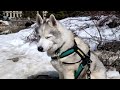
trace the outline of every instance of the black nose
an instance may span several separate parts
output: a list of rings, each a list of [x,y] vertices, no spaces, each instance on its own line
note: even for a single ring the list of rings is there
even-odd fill
[[[39,46],[41,47],[38,47],[38,51],[43,52],[43,47]]]

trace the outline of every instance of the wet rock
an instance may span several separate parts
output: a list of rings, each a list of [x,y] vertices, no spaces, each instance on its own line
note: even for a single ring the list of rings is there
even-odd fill
[[[28,79],[59,79],[58,73],[54,71],[50,71],[46,72],[43,72],[39,74],[35,75],[32,75],[27,78]]]

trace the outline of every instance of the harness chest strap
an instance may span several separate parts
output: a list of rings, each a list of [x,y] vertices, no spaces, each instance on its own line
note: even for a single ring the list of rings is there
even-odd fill
[[[90,51],[89,49],[88,55],[84,54],[84,53],[79,47],[78,49],[77,45],[75,41],[75,45],[71,48],[62,53],[58,56],[54,57],[50,57],[53,59],[56,59],[65,57],[75,52],[81,57],[81,60],[78,61],[73,63],[61,62],[64,64],[72,64],[79,63],[82,59],[82,62],[79,66],[77,71],[74,72],[75,79],[77,79],[80,74],[83,70],[86,64],[87,66],[88,64],[88,68],[90,68],[90,65],[89,65],[92,61],[90,59]]]

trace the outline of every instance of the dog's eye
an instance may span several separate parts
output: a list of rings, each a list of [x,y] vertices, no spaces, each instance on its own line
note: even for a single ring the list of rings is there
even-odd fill
[[[39,36],[38,34],[38,38],[41,38],[40,34]]]
[[[47,39],[51,38],[53,36],[46,36],[48,37],[44,37]]]

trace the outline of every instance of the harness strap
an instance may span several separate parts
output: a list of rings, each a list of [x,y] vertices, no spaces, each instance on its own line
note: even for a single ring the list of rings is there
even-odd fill
[[[80,63],[78,70],[74,72],[74,76],[76,80],[80,74],[84,68],[85,67],[81,64]]]
[[[79,75],[80,75],[83,70],[85,66],[89,64],[88,69],[90,68],[90,63],[93,62],[89,59],[91,58],[85,55],[85,58],[82,58],[82,62],[79,66],[77,71],[74,72],[75,79],[77,79]],[[88,55],[90,56],[90,51],[89,49]]]
[[[92,61],[90,59],[90,49],[87,54],[87,55],[79,48],[78,48],[76,43],[74,39],[74,41],[75,45],[71,48],[60,54],[59,56],[51,57],[52,59],[56,59],[65,57],[75,52],[81,57],[81,60],[78,61],[73,63],[61,62],[64,64],[73,64],[81,62],[80,66],[79,64],[78,70],[74,72],[75,79],[79,78],[78,77],[81,73],[86,65],[88,66],[88,72],[87,75],[89,80],[90,78],[90,73],[91,73],[89,69],[90,68],[90,64]],[[60,47],[59,49],[57,51],[60,51]],[[82,63],[81,61],[82,59]],[[57,52],[57,53],[58,53],[59,52]]]
[[[74,48],[71,48],[61,54],[59,57],[62,58],[67,56],[75,52]]]

